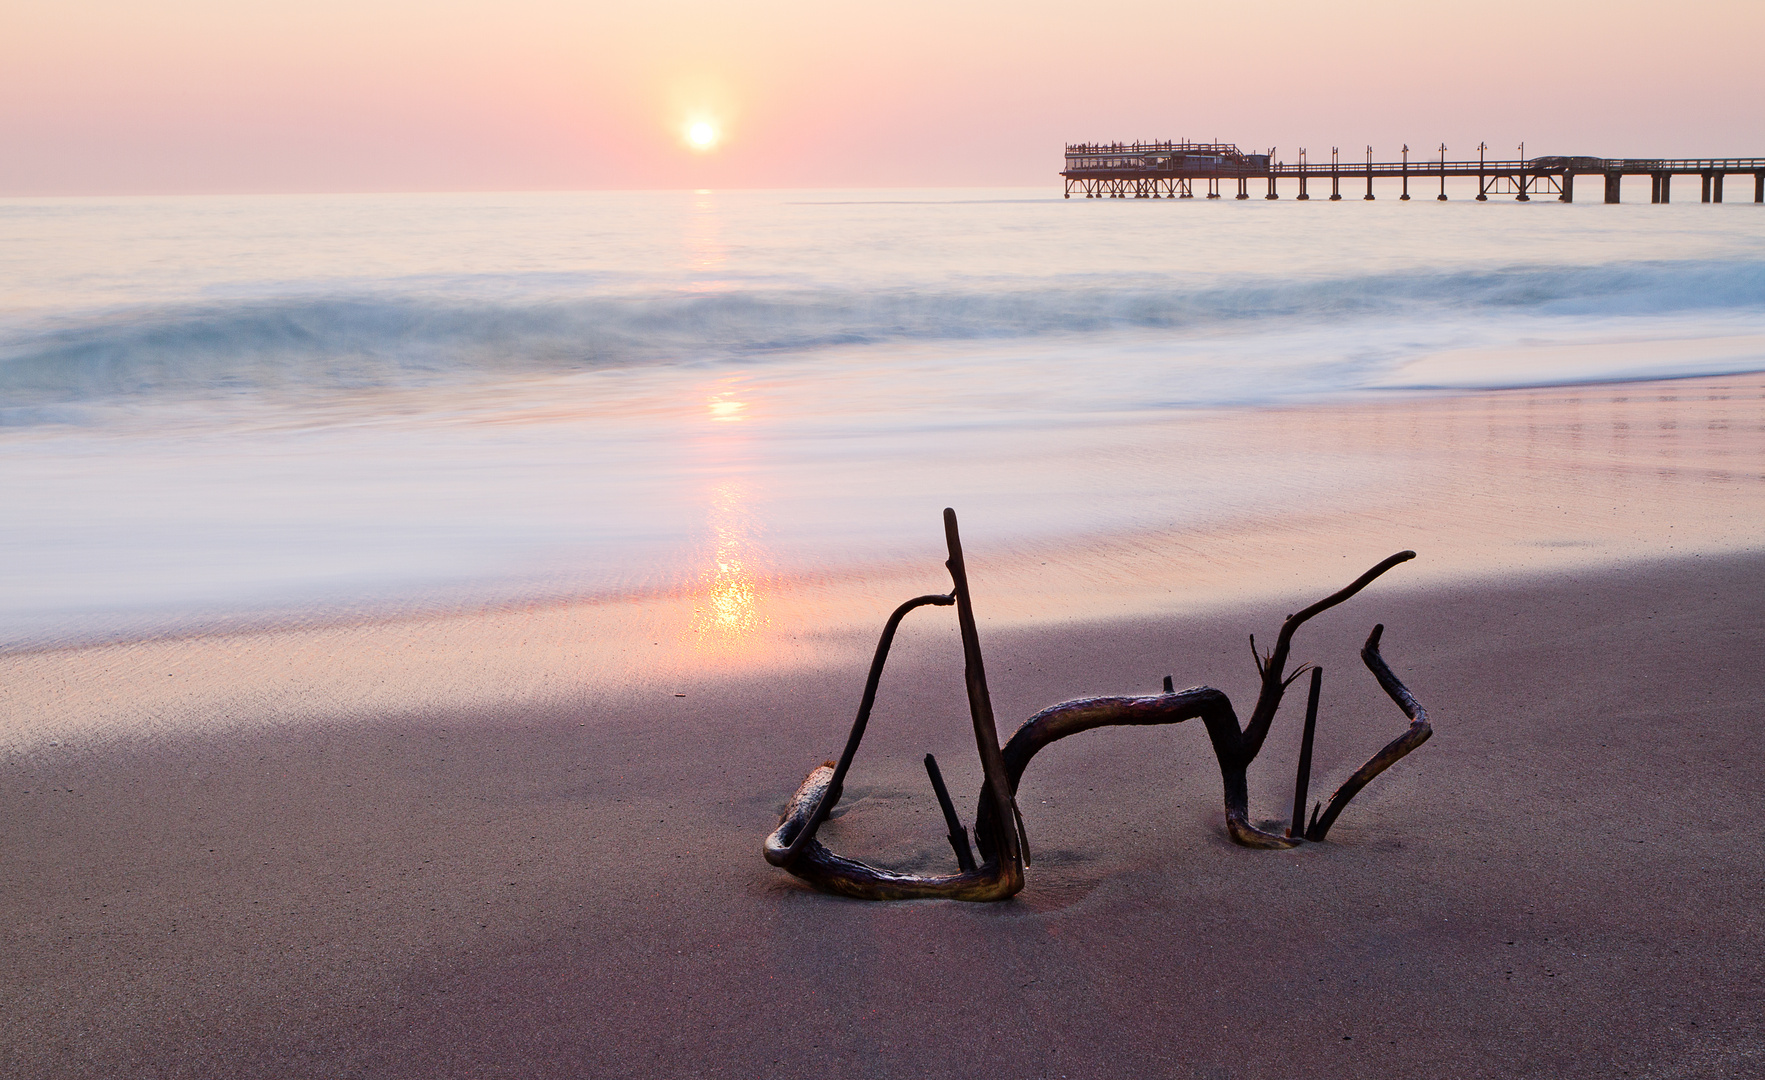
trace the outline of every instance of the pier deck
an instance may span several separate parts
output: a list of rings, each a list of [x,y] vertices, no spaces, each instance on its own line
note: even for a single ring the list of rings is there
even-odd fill
[[[1477,201],[1486,201],[1490,195],[1511,195],[1519,201],[1554,195],[1560,202],[1573,202],[1576,176],[1601,177],[1605,203],[1619,203],[1624,176],[1647,176],[1650,180],[1650,203],[1670,203],[1673,176],[1700,176],[1702,202],[1722,203],[1725,176],[1752,176],[1754,203],[1765,203],[1765,158],[1612,158],[1549,156],[1509,160],[1446,160],[1443,149],[1439,160],[1409,159],[1407,146],[1402,161],[1373,161],[1370,147],[1365,160],[1342,160],[1334,149],[1330,163],[1309,162],[1303,150],[1297,163],[1274,160],[1274,154],[1248,154],[1228,143],[1195,143],[1182,141],[1066,145],[1065,197],[1081,192],[1086,198],[1192,198],[1201,185],[1207,198],[1222,197],[1221,186],[1236,183],[1235,198],[1250,199],[1252,180],[1266,180],[1265,199],[1279,199],[1278,181],[1289,178],[1297,183],[1296,200],[1311,199],[1310,184],[1329,181],[1331,201],[1341,201],[1343,181],[1365,181],[1364,200],[1374,200],[1373,179],[1402,179],[1401,200],[1410,200],[1409,182],[1439,181],[1438,201],[1446,201],[1445,181],[1448,177],[1477,179]]]

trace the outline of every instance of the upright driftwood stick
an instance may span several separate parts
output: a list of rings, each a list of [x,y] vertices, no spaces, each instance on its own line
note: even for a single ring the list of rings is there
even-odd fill
[[[980,826],[977,820],[977,837],[983,852],[989,852],[1000,839],[1003,843],[1004,858],[1014,863],[1021,862],[1021,849],[1014,796],[1015,784],[1007,784],[974,617],[956,517],[953,508],[945,508],[944,523],[949,554],[947,565],[955,586],[959,627],[964,650],[965,675],[972,721],[985,779],[982,795],[983,802],[991,798],[998,821],[1009,823],[999,838],[979,836]]]
[[[948,829],[948,837],[961,869],[965,871],[974,870],[976,866],[966,829],[961,824],[934,755],[928,752],[924,759],[924,764]]]
[[[1305,820],[1304,813],[1308,792],[1317,714],[1320,698],[1323,668],[1313,667],[1300,753],[1296,773],[1293,810],[1286,836],[1303,838],[1305,834]]]

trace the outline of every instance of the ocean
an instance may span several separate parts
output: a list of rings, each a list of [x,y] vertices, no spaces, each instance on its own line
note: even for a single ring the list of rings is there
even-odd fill
[[[570,598],[665,596],[738,569],[745,581],[839,574],[937,551],[940,508],[958,506],[972,546],[1020,551],[1097,536],[1304,512],[1391,480],[1389,459],[1310,444],[1251,454],[1201,435],[1239,416],[1492,389],[1713,375],[1765,369],[1765,212],[1750,204],[1664,206],[1489,202],[1066,201],[1054,190],[931,190],[0,199],[0,648],[177,631],[223,624]]]

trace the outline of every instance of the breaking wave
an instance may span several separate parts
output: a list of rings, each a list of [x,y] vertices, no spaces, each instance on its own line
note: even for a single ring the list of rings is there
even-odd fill
[[[1696,261],[1375,274],[1327,279],[1220,278],[1206,284],[1063,278],[1052,284],[853,291],[764,288],[626,296],[520,298],[505,287],[448,295],[372,292],[110,309],[0,326],[0,403],[18,416],[41,415],[46,407],[124,398],[339,392],[646,365],[715,362],[897,343],[1105,339],[1114,334],[1327,331],[1442,319],[1471,324],[1523,316],[1581,321],[1685,314],[1755,316],[1765,309],[1765,261]]]

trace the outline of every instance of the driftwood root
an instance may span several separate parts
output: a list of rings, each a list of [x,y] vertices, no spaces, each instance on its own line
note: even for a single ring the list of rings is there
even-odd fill
[[[918,597],[901,605],[888,619],[880,638],[857,715],[840,760],[822,763],[805,778],[764,847],[765,858],[821,891],[862,899],[948,899],[987,901],[1006,899],[1023,888],[1030,853],[1015,795],[1028,764],[1041,749],[1061,739],[1100,727],[1161,725],[1201,719],[1220,767],[1228,837],[1245,848],[1280,849],[1323,840],[1350,801],[1375,778],[1432,736],[1425,711],[1379,653],[1384,625],[1375,626],[1361,652],[1364,664],[1411,722],[1409,728],[1364,764],[1303,822],[1323,671],[1308,664],[1286,671],[1294,634],[1307,620],[1349,599],[1393,567],[1416,556],[1402,551],[1382,561],[1343,589],[1288,617],[1266,655],[1250,642],[1261,686],[1249,721],[1242,726],[1226,694],[1205,686],[1176,690],[1167,675],[1161,695],[1078,698],[1046,708],[1026,721],[1002,748],[999,743],[984,672],[954,510],[944,510],[952,592]],[[841,796],[843,783],[864,734],[890,647],[902,619],[913,609],[926,606],[956,606],[964,650],[965,678],[973,727],[984,778],[973,829],[973,851],[933,756],[924,759],[960,869],[955,875],[903,874],[834,854],[816,839],[817,832]],[[1287,687],[1309,670],[1311,676],[1291,824],[1283,835],[1259,829],[1249,821],[1247,770],[1260,752]]]

